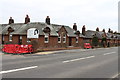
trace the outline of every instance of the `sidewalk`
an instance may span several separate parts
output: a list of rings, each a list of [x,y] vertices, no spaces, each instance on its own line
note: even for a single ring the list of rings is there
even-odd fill
[[[41,52],[43,51],[35,53],[36,54],[51,54],[61,52],[68,50],[78,49],[82,49],[79,47],[69,47],[65,48],[50,48],[40,49],[46,52]]]

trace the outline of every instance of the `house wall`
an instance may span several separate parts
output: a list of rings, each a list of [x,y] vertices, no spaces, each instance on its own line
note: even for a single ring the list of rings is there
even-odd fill
[[[15,35],[13,35],[12,40],[12,42],[18,44],[19,42],[19,36]]]
[[[4,43],[7,43],[9,40],[9,36],[8,35],[4,35]]]
[[[90,38],[84,38],[83,41],[85,44],[87,42],[92,43],[92,39]]]
[[[24,45],[28,44],[27,41],[27,36],[26,35],[22,35],[22,44]]]
[[[50,36],[49,39],[49,43],[48,44],[50,45],[47,45],[51,48],[57,48],[58,46],[58,37],[56,36]]]
[[[79,45],[82,49],[83,47],[84,42],[82,37],[79,37],[78,47]]]

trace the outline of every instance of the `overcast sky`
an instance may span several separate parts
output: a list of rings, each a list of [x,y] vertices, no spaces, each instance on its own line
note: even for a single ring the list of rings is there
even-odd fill
[[[1,24],[6,23],[8,23],[8,20],[11,15],[15,21],[15,23],[23,23],[26,15],[27,14],[30,16],[31,20],[31,22],[45,22],[45,20],[46,16],[50,16],[51,20],[51,23],[64,25],[68,25],[68,26],[72,27],[73,23],[77,23],[78,29],[81,31],[82,26],[85,25],[87,30],[94,30],[98,27],[99,27],[101,31],[104,27],[105,28],[107,32],[109,27],[110,28],[115,31],[118,31],[118,1],[120,0],[0,0],[0,18],[0,22]]]

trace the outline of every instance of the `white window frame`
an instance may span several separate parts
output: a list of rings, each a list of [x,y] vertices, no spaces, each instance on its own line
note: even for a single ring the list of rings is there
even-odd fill
[[[63,36],[63,41],[64,39],[63,43],[66,43],[66,36],[67,35]]]
[[[4,41],[4,35],[2,35],[2,41]]]
[[[58,36],[58,37],[60,40],[59,42],[58,40],[58,43],[62,43],[61,42],[61,35]]]
[[[10,34],[9,37],[9,41],[12,41],[12,36],[14,35]]]
[[[31,42],[29,37],[28,39],[27,37],[27,43],[30,43]]]
[[[4,35],[2,35],[2,44],[4,44]]]
[[[20,41],[22,41],[22,36],[20,34]]]
[[[44,37],[44,43],[49,43],[49,37],[50,36],[46,35]],[[47,41],[45,41],[45,38],[47,38]]]
[[[20,41],[22,38],[22,36],[20,36]]]
[[[76,43],[78,43],[79,39],[78,35],[76,38]]]

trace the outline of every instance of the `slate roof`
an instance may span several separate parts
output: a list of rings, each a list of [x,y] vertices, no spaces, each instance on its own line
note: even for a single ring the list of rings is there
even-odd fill
[[[85,33],[85,38],[93,38],[93,35],[97,34],[95,35],[100,39],[102,39],[102,34],[103,36],[104,32],[100,31],[99,32],[97,31],[87,30]],[[105,33],[107,40],[108,39],[119,39],[120,41],[120,35],[116,34],[109,33]],[[113,35],[113,38],[112,37]]]
[[[40,22],[31,22],[27,24],[22,23],[18,23],[10,24],[11,25],[7,24],[1,24],[0,27],[2,27],[2,29],[1,33],[4,34],[8,34],[7,28],[8,29],[10,26],[13,30],[14,28],[14,32],[10,33],[13,34],[26,35],[27,34],[27,30],[30,28],[37,28],[39,30],[39,34],[42,35],[44,35],[43,29],[47,27],[49,27],[51,30],[50,35],[53,36],[58,36],[57,30],[58,32],[59,30],[63,25],[59,25],[55,24],[47,25],[46,23]],[[68,36],[72,37],[76,37],[75,33],[74,35],[74,30],[68,26],[66,26],[64,25],[65,28],[68,33]],[[80,36],[80,37],[84,37],[81,33]]]
[[[85,38],[93,38],[93,34],[94,36],[96,32],[91,30],[87,30],[85,33]]]
[[[93,38],[94,35],[97,34],[95,35],[99,38],[97,39],[102,39],[102,37],[104,33],[105,32],[99,31],[100,32],[96,31],[88,30],[85,32],[85,38]]]

